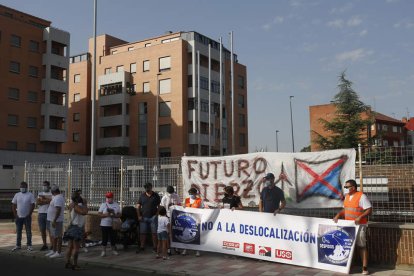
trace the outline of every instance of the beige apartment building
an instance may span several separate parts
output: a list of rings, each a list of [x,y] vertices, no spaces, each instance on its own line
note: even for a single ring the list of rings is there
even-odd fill
[[[169,32],[164,35],[132,43],[107,35],[97,36],[96,103],[96,153],[101,154],[119,153],[145,157],[163,157],[189,155],[202,155],[239,154],[248,152],[247,98],[246,67],[237,61],[237,55],[234,54],[234,122],[232,120],[231,95],[231,55],[229,50],[222,48],[222,96],[220,100],[220,43],[196,32]],[[70,57],[68,129],[68,142],[63,145],[63,152],[74,154],[89,154],[91,141],[91,96],[93,40],[90,38],[88,53]],[[232,121],[235,131],[232,133]],[[234,139],[234,153],[232,145]]]
[[[23,151],[61,153],[62,145],[66,140],[66,125],[65,120],[67,113],[66,95],[68,91],[68,85],[67,81],[69,64],[69,52],[70,36],[67,32],[51,27],[51,22],[4,6],[0,4],[0,125],[1,129],[0,144],[0,150],[16,150]]]

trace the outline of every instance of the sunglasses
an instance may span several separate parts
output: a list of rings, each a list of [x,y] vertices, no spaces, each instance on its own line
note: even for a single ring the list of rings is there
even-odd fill
[[[344,186],[345,189],[349,189],[350,188],[354,186]]]

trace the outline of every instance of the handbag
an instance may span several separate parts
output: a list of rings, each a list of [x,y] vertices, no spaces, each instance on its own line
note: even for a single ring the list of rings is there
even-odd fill
[[[112,229],[117,231],[120,230],[121,230],[122,222],[120,218],[112,218]]]

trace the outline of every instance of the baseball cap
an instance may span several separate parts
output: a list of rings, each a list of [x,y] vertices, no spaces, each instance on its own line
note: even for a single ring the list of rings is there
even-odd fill
[[[54,184],[54,185],[51,186],[51,192],[60,192],[60,190],[58,186]]]
[[[113,198],[113,193],[111,192],[107,192],[105,196],[107,198]]]
[[[75,191],[73,192],[80,193],[83,191],[81,189],[75,189]]]
[[[267,179],[272,179],[273,178],[274,180],[275,177],[273,173],[267,173],[264,178]]]

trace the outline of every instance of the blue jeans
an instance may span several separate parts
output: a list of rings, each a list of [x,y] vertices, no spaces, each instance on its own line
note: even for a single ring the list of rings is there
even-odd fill
[[[16,224],[16,230],[17,234],[16,241],[16,246],[21,246],[21,242],[22,236],[23,225],[25,226],[27,239],[27,246],[31,246],[32,244],[32,240],[31,221],[32,223],[31,215],[29,215],[29,216],[21,218],[17,218],[15,222]]]

